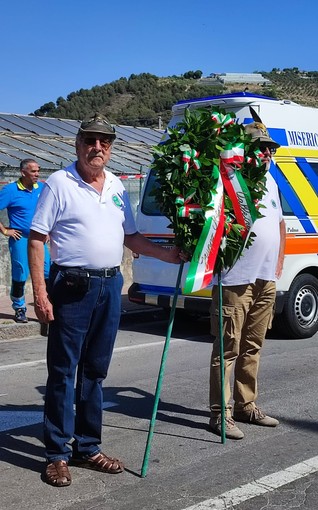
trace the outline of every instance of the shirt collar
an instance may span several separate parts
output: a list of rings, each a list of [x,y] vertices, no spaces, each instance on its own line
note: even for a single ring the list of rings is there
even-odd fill
[[[19,190],[25,190],[30,191],[29,189],[24,186],[21,180],[21,178],[19,178],[17,182],[17,186]],[[37,189],[39,187],[38,183],[34,183],[33,185],[33,189]]]
[[[78,172],[76,168],[76,161],[69,166],[65,168],[65,170],[68,176],[76,180],[82,181],[84,184],[88,185],[82,178]],[[112,180],[112,173],[109,171],[104,167],[103,171],[108,182],[109,181],[111,184]]]

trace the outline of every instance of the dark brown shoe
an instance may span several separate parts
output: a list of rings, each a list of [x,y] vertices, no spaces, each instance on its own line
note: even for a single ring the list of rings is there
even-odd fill
[[[123,462],[115,458],[108,456],[102,452],[100,452],[93,456],[84,458],[72,457],[71,464],[80,467],[94,470],[105,473],[116,474],[123,472],[125,468]]]
[[[47,464],[44,478],[45,482],[53,486],[60,487],[69,486],[71,483],[71,475],[68,468],[68,462],[64,460],[58,460]]]

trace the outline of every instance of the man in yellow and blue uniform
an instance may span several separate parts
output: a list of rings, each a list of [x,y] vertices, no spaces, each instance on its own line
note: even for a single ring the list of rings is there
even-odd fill
[[[12,282],[10,295],[12,302],[12,306],[15,311],[15,321],[24,323],[27,322],[26,311],[26,307],[24,293],[25,283],[29,275],[29,268],[27,250],[28,239],[31,223],[39,196],[43,187],[43,182],[38,182],[39,174],[39,165],[32,159],[26,159],[20,162],[21,177],[17,181],[4,186],[0,193],[0,210],[7,209],[9,221],[9,226],[7,229],[0,221],[0,230],[4,236],[9,237],[9,248],[11,260]],[[45,278],[48,278],[50,262],[50,258],[47,244],[45,244]]]

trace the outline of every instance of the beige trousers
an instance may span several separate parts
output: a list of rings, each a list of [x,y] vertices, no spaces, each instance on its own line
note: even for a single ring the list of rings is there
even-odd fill
[[[227,409],[231,409],[229,403],[231,396],[230,381],[232,369],[234,364],[234,382],[233,393],[234,405],[235,409],[253,408],[258,393],[257,388],[257,379],[260,356],[260,350],[264,341],[267,329],[271,327],[276,291],[275,282],[270,282],[258,279],[255,283],[245,285],[222,287],[222,294],[223,333],[224,351],[224,380],[225,404]],[[215,337],[211,359],[210,380],[210,408],[212,412],[219,413],[221,408],[221,383],[220,360],[219,316],[218,287],[214,286],[212,294],[211,319],[211,332]]]

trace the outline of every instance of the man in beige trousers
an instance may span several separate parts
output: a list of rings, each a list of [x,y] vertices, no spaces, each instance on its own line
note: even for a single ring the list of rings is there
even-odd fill
[[[266,415],[255,403],[258,394],[257,381],[261,348],[267,331],[271,327],[276,291],[276,279],[280,277],[283,266],[285,242],[285,223],[283,219],[277,185],[271,175],[267,173],[266,185],[267,191],[261,202],[266,207],[261,211],[264,216],[256,221],[253,226],[253,231],[256,235],[250,248],[244,250],[242,255],[231,270],[222,274],[222,300],[224,360],[225,412],[225,437],[232,439],[241,439],[245,436],[234,421],[245,422],[262,426],[276,427],[279,421]],[[212,294],[211,321],[211,330],[215,337],[211,359],[210,382],[210,428],[215,433],[221,436],[221,390],[219,320],[218,287],[214,286]],[[271,139],[264,125],[260,123],[253,123],[245,127],[247,132],[251,135],[253,140],[258,138],[263,156],[263,160],[269,169],[272,156],[280,145]],[[232,416],[232,407],[229,403],[231,397],[230,380],[233,365],[234,367],[234,386],[233,391],[234,411]]]

